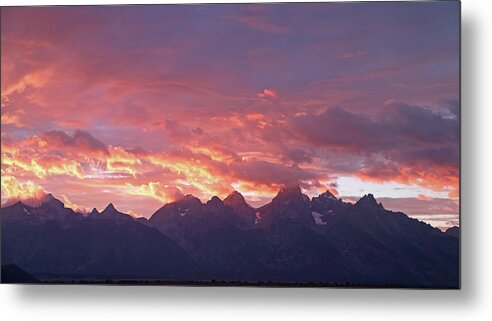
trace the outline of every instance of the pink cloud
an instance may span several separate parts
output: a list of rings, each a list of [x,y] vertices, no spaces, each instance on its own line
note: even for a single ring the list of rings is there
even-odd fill
[[[262,93],[257,94],[257,97],[262,98],[270,98],[274,99],[277,98],[277,94],[274,90],[265,88]]]
[[[364,50],[360,50],[356,51],[348,52],[343,55],[342,56],[343,59],[353,59],[357,58],[362,57],[368,54],[368,51]]]

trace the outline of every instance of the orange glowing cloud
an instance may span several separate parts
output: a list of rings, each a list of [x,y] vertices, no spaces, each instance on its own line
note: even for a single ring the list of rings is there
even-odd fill
[[[363,180],[381,183],[391,181],[402,184],[407,185],[413,184],[436,191],[447,191],[450,198],[457,198],[459,194],[459,176],[455,168],[452,168],[448,166],[430,166],[425,168],[421,167],[416,164],[414,167],[402,166],[398,167],[394,167],[386,171],[383,169],[361,169],[356,176]]]
[[[3,205],[11,204],[17,201],[22,201],[27,204],[33,206],[39,205],[44,198],[47,194],[45,190],[40,186],[31,181],[19,182],[14,176],[6,175],[2,173],[1,180],[2,202],[5,198]]]
[[[199,146],[190,146],[189,149],[194,153],[201,154],[210,157],[212,160],[228,164],[239,159],[239,156],[232,152],[224,148],[217,146],[211,146],[207,147]]]
[[[172,171],[179,175],[181,175],[193,185],[201,189],[206,189],[206,185],[210,184],[221,179],[217,177],[213,164],[215,161],[208,156],[199,153],[195,153],[182,149],[173,151],[161,154],[156,154],[148,156],[148,160],[153,164]]]
[[[267,180],[262,181],[261,176],[268,172],[281,181],[284,171],[292,171],[289,167],[278,167],[272,157],[271,162],[254,159],[246,160],[229,150],[219,146],[193,146],[157,153],[137,150],[133,151],[110,145],[106,147],[107,153],[100,151],[92,153],[94,143],[89,148],[87,143],[80,139],[71,139],[75,136],[42,133],[16,142],[6,142],[3,152],[2,165],[4,172],[9,174],[28,177],[32,175],[41,180],[49,180],[48,176],[62,175],[68,179],[72,177],[85,181],[78,183],[81,189],[110,187],[124,194],[153,198],[163,203],[177,199],[183,195],[182,189],[199,197],[207,198],[215,194],[224,197],[234,189],[244,192],[248,197],[254,198],[271,197],[283,183],[272,183]],[[74,204],[64,193],[67,205],[75,210],[83,211],[84,207]],[[127,172],[131,177],[119,175]],[[259,173],[253,175],[247,173]]]
[[[56,175],[56,174],[73,176],[80,179],[84,179],[82,166],[78,162],[74,160],[69,160],[65,158],[54,156],[43,156],[37,160],[33,160],[32,164],[37,172],[43,175],[38,177],[42,178],[48,175]]]
[[[45,84],[46,84],[53,72],[53,70],[49,69],[42,69],[30,72],[24,75],[16,81],[10,81],[10,75],[7,73],[2,71],[2,98],[7,97],[15,92],[20,93],[24,91],[28,87],[41,88]]]
[[[163,184],[159,182],[149,182],[148,184],[144,184],[137,186],[127,183],[124,189],[126,194],[133,195],[137,195],[151,197],[158,200],[164,204],[170,202],[180,199],[183,195],[181,191],[177,188],[168,186]]]
[[[316,164],[304,150],[288,150],[286,157],[260,152],[236,153],[215,143],[208,144],[192,142],[187,147],[173,148],[163,152],[154,152],[138,149],[126,149],[120,146],[106,145],[87,133],[78,132],[71,135],[58,132],[49,132],[27,137],[23,140],[2,142],[2,169],[5,174],[28,178],[30,174],[43,181],[50,176],[61,175],[68,179],[72,177],[85,182],[80,182],[82,188],[98,189],[108,185],[124,194],[151,198],[163,203],[178,199],[180,195],[190,193],[205,199],[213,195],[224,197],[234,189],[240,191],[250,200],[270,199],[285,184],[299,183],[302,189],[311,196],[329,190],[338,195],[335,187],[330,185],[331,179],[327,178],[325,171]],[[414,184],[434,190],[449,190],[451,195],[454,186],[458,182],[453,171],[442,167],[431,166],[424,169],[415,167],[401,167],[397,170],[393,167],[369,167],[358,170],[357,175],[364,180],[380,182],[393,181],[405,185]],[[262,114],[252,114],[251,120],[263,119]],[[306,166],[293,165],[290,160],[302,161]],[[75,204],[73,208],[82,208]]]
[[[81,165],[77,161],[55,156],[43,156],[34,158],[29,155],[10,155],[2,153],[2,166],[6,166],[5,172],[10,174],[28,172],[33,174],[39,178],[44,178],[49,175],[55,175],[59,174],[68,175],[83,179],[83,170]]]
[[[88,213],[88,209],[87,208],[76,204],[71,201],[66,195],[62,194],[61,196],[61,200],[66,208],[69,208],[76,212],[83,213]]]
[[[122,147],[117,147],[109,146],[109,156],[106,160],[106,164],[107,170],[111,171],[120,172],[125,172],[130,174],[134,176],[137,174],[137,170],[134,166],[141,164],[141,161],[133,154],[126,151]]]
[[[247,120],[251,121],[256,123],[258,127],[262,129],[268,126],[272,126],[272,123],[266,120],[266,116],[263,114],[259,113],[255,113],[253,114],[247,114],[246,117]]]
[[[23,127],[24,125],[22,122],[21,118],[18,115],[6,112],[4,113],[2,113],[1,122],[2,125],[13,125],[17,127]]]
[[[256,184],[252,182],[242,180],[238,180],[237,182],[231,184],[234,189],[242,194],[248,198],[271,198],[275,196],[281,188],[283,186],[279,184],[273,184],[269,185],[263,184]]]

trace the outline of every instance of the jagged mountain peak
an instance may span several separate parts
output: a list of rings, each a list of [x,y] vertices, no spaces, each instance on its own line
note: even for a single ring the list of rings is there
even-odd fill
[[[0,215],[0,217],[8,217],[4,214],[6,213],[10,213],[8,215],[11,217],[16,217],[20,215],[23,216],[26,214],[31,214],[33,208],[19,200],[14,203],[8,204],[4,204],[2,207],[2,215]]]
[[[50,193],[49,193],[45,195],[43,199],[44,202],[48,202],[52,200],[56,200],[56,198]]]
[[[256,213],[254,208],[248,204],[242,194],[237,191],[234,191],[224,199],[223,203],[229,207],[243,220],[245,225],[249,226],[253,226],[255,221],[255,217]]]
[[[226,197],[223,202],[227,205],[233,208],[240,206],[246,206],[250,207],[248,203],[246,201],[244,197],[241,193],[237,191],[234,191]]]
[[[369,193],[370,194],[367,194],[360,198],[358,202],[372,202],[377,203],[377,202],[373,194]]]
[[[207,205],[216,206],[223,206],[224,204],[222,200],[218,197],[217,196],[213,196],[207,203]]]
[[[193,195],[191,194],[187,194],[182,198],[174,202],[175,203],[198,203],[202,204],[201,200]]]
[[[112,203],[109,203],[105,209],[100,213],[102,214],[109,213],[118,212],[118,211],[114,206]]]
[[[233,210],[225,206],[215,207],[207,204],[224,204],[218,197],[213,197],[205,205],[192,195],[187,198],[193,203],[180,201],[164,205],[148,222],[144,218],[132,219],[129,215],[118,212],[112,203],[104,209],[109,215],[96,215],[88,219],[83,218],[61,221],[65,224],[44,224],[36,215],[54,212],[51,207],[36,208],[32,213],[27,213],[22,203],[18,203],[19,211],[12,207],[2,208],[1,223],[10,225],[1,232],[11,233],[7,239],[10,253],[23,246],[16,260],[34,271],[39,270],[68,275],[74,271],[72,262],[67,262],[65,254],[81,255],[79,262],[89,262],[83,273],[108,277],[104,273],[128,273],[143,280],[149,275],[161,275],[162,279],[173,277],[189,278],[196,271],[199,278],[216,279],[234,276],[241,280],[251,280],[251,269],[257,269],[258,275],[281,276],[278,280],[284,282],[346,282],[346,275],[354,275],[355,284],[394,284],[411,287],[419,286],[455,287],[459,279],[459,238],[449,237],[419,221],[408,218],[403,213],[395,214],[380,208],[373,195],[366,195],[354,206],[323,198],[331,196],[325,193],[308,203],[298,187],[282,191],[278,197],[288,196],[285,203],[270,203],[258,209],[246,208],[242,211]],[[87,240],[86,236],[90,236],[91,243],[97,245],[93,254],[78,250]],[[459,231],[458,227],[447,231],[448,236]],[[36,231],[36,233],[21,233],[22,226],[27,226],[27,232]],[[106,257],[123,259],[108,261]],[[168,267],[176,260],[181,263]],[[238,194],[234,193],[233,198],[241,199]],[[37,242],[43,246],[32,247]],[[58,234],[52,231],[59,227]],[[98,213],[95,208],[90,214]],[[337,214],[330,216],[330,210]],[[67,209],[59,213],[69,213]]]
[[[98,215],[99,213],[99,211],[95,208],[93,208],[89,215]]]
[[[285,202],[294,199],[304,199],[301,189],[298,185],[294,185],[296,186],[286,186],[282,187],[278,193],[271,202]]]
[[[382,204],[380,203],[378,203],[373,194],[370,193],[363,196],[363,197],[359,199],[355,205],[357,206],[374,207],[383,208]]]
[[[327,190],[327,191],[317,196],[312,198],[310,205],[312,210],[315,212],[320,213],[331,216],[338,212],[341,209],[347,205],[340,199],[336,198],[331,192]]]
[[[184,217],[188,218],[188,214],[201,212],[204,206],[201,200],[190,194],[188,194],[183,197],[173,202],[168,203],[164,205],[155,212],[149,219],[150,222],[167,222],[176,218],[180,219]]]
[[[8,208],[6,207],[13,208],[19,208],[27,206],[27,204],[25,204],[20,200],[17,201],[13,203],[7,204],[2,206],[3,209],[3,207]]]
[[[319,195],[318,194],[318,198],[330,199],[337,200],[338,200],[336,196],[331,192],[328,190],[325,191],[325,192]]]
[[[70,208],[65,207],[64,203],[57,199],[51,194],[47,194],[42,198],[41,203],[34,206],[28,205],[21,201],[19,201],[12,205],[12,211],[17,213],[24,214],[29,214],[33,220],[40,222],[51,220],[60,220],[65,221],[66,219],[70,219],[80,214],[76,213]]]
[[[64,208],[64,203],[56,198],[50,193],[46,195],[45,195],[42,201],[41,206],[45,205],[49,205],[51,207],[60,208]]]
[[[133,218],[131,215],[118,211],[113,204],[114,203],[109,203],[105,209],[98,215],[91,215],[91,217],[105,219],[115,219],[119,221],[126,220],[133,220]],[[91,212],[98,214],[97,213],[97,209],[95,213],[94,210]]]
[[[235,190],[229,194],[224,200],[224,202],[227,201],[243,201],[245,200],[242,194],[239,192]]]
[[[448,235],[454,236],[455,237],[459,237],[460,232],[460,228],[458,226],[454,226],[449,228],[444,232]]]

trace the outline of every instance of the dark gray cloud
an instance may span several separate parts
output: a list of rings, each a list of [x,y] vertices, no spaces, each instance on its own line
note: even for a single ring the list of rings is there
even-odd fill
[[[108,152],[106,144],[96,138],[86,131],[80,130],[76,130],[72,136],[62,131],[52,130],[53,131],[44,132],[39,135],[46,140],[49,144],[57,146],[62,147],[76,148],[82,151],[97,151],[106,153]]]
[[[290,166],[262,161],[258,161],[242,161],[231,164],[228,168],[234,175],[236,178],[262,184],[276,184],[289,186],[297,183],[301,180],[305,180],[316,179],[316,175],[308,170],[302,169],[297,166]]]
[[[364,156],[368,158],[372,155],[380,155],[374,159],[381,163],[381,157],[385,162],[390,161],[407,164],[420,162],[432,164],[457,166],[459,156],[458,151],[459,119],[444,116],[424,107],[399,103],[392,103],[385,106],[378,112],[371,116],[350,112],[340,107],[327,108],[321,115],[306,115],[292,119],[292,126],[299,136],[314,147],[347,152]]]
[[[285,151],[281,157],[282,161],[288,162],[292,162],[296,164],[307,163],[312,163],[313,159],[311,153],[305,150],[299,148],[295,148],[293,149],[289,149]]]

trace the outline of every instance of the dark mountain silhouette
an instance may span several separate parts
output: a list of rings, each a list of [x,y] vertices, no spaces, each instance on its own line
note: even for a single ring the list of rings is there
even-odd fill
[[[256,213],[255,209],[248,204],[247,203],[242,195],[238,191],[234,191],[224,199],[223,203],[231,208],[241,219],[244,223],[245,226],[250,227],[254,225],[256,217]]]
[[[169,238],[155,229],[137,222],[128,215],[118,212],[111,204],[100,214],[94,213],[85,218],[62,206],[48,207],[53,203],[49,201],[34,209],[19,202],[11,206],[2,208],[2,264],[16,263],[33,274],[66,276],[70,278],[86,277],[97,278],[143,277],[150,278],[177,279],[188,276],[193,267],[193,262],[185,252]],[[51,215],[46,215],[49,208],[53,211]]]
[[[402,213],[389,212],[369,194],[362,198],[354,205],[348,204],[333,212],[330,217],[325,217],[326,225],[326,237],[339,253],[345,253],[343,261],[346,269],[354,271],[364,270],[365,275],[355,278],[361,282],[370,279],[373,283],[406,284],[414,286],[431,286],[438,285],[442,287],[449,286],[457,287],[459,278],[459,245],[456,239],[452,239],[437,229],[429,225],[408,217]]]
[[[188,195],[179,201],[165,205],[153,214],[149,220],[148,224],[157,228],[174,240],[189,253],[192,258],[199,263],[203,272],[197,275],[201,278],[228,278],[232,279],[239,278],[247,278],[253,280],[258,274],[264,270],[258,260],[266,247],[258,237],[257,231],[245,228],[240,215],[234,212],[232,208],[221,201],[218,197],[214,197],[205,204],[193,196]]]
[[[95,209],[90,213],[89,218],[99,220],[103,220],[124,221],[132,221],[133,217],[130,215],[117,211],[113,204],[111,203],[109,204],[108,204],[106,208],[101,212],[100,213]]]
[[[342,208],[348,205],[335,197],[331,192],[327,191],[326,192],[315,197],[311,200],[311,213],[317,225],[325,225],[327,220],[333,215],[338,212]]]
[[[287,221],[293,225],[298,225],[302,226],[307,225],[312,225],[313,221],[311,217],[311,213],[309,207],[310,199],[305,195],[303,195],[299,186],[292,186],[294,187],[282,188],[280,191],[273,199],[271,203],[265,205],[258,209],[258,219],[257,224],[262,227],[265,228],[271,227],[272,224],[280,224]]]
[[[15,264],[10,264],[6,265],[1,265],[1,282],[4,283],[31,283],[39,283],[39,280],[34,277]]]
[[[33,225],[41,225],[55,220],[64,227],[69,226],[83,219],[83,215],[75,212],[69,208],[65,208],[63,203],[55,198],[51,194],[47,194],[39,207],[33,207],[26,205],[19,201],[7,207],[2,208],[2,222],[17,222],[18,225],[22,226],[29,223]]]
[[[454,226],[449,228],[444,232],[448,235],[453,236],[458,238],[460,234],[460,228],[456,226]]]
[[[355,204],[345,203],[328,191],[310,200],[297,185],[282,189],[270,203],[256,209],[248,205],[240,193],[234,191],[222,201],[217,196],[204,203],[190,195],[160,208],[148,219],[135,219],[129,215],[121,213],[111,204],[100,213],[96,209],[85,217],[66,208],[58,200],[49,198],[39,207],[33,208],[19,202],[2,209],[2,262],[18,264],[35,276],[47,275],[62,276],[73,279],[99,276],[114,279],[129,278],[202,281],[218,280],[234,282],[270,282],[342,285],[459,288],[459,229],[450,229],[445,233],[427,224],[411,218],[402,213],[388,211],[370,194],[363,197]]]
[[[190,224],[184,217],[168,216],[164,209],[174,208],[186,201],[168,204],[154,214],[149,222],[164,232],[177,231],[172,237],[198,262],[210,267],[214,278],[225,278],[229,276],[244,279],[254,278],[260,280],[318,282],[341,282],[365,284],[388,284],[412,286],[458,286],[458,242],[431,226],[410,218],[403,214],[388,211],[370,194],[360,199],[355,205],[344,203],[328,192],[310,200],[297,186],[282,189],[270,203],[256,210],[254,228],[246,228],[236,225],[237,220],[226,220],[206,214],[209,203],[203,204],[196,200],[196,208],[187,210],[188,220],[198,224]],[[226,198],[229,204],[243,204],[235,192],[233,196]],[[241,215],[235,211],[237,216],[251,220],[252,212]],[[200,216],[206,216],[210,219],[205,224],[201,221]],[[231,203],[231,197],[237,201]],[[216,205],[221,203],[216,198]],[[233,210],[237,207],[228,205]],[[254,270],[248,263],[253,263]],[[164,222],[163,217],[169,218]]]

